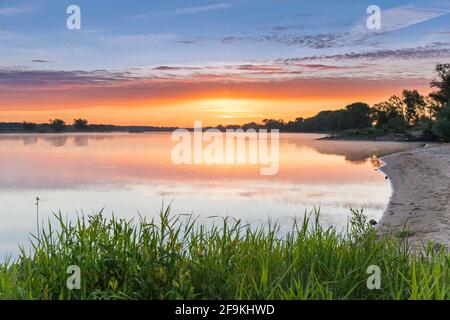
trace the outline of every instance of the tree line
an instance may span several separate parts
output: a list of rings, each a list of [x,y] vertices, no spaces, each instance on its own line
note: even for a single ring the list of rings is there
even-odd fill
[[[50,119],[48,124],[39,124],[31,122],[23,122],[22,125],[23,130],[28,132],[39,131],[39,127],[42,129],[46,127],[50,129],[55,132],[62,132],[67,130],[68,126],[64,120],[60,119]],[[72,128],[76,131],[87,131],[89,126],[88,120],[79,118],[81,119],[74,119],[72,124]]]
[[[16,132],[37,133],[53,133],[76,132],[169,132],[175,130],[175,127],[140,126],[121,126],[106,124],[91,124],[84,118],[74,119],[71,124],[67,124],[64,120],[56,118],[57,119],[50,119],[48,123],[21,122],[0,122],[0,133],[12,133]]]

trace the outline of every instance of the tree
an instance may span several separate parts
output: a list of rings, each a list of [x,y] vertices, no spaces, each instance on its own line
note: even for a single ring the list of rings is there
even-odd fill
[[[60,132],[64,131],[66,127],[66,123],[63,120],[59,119],[54,119],[49,121],[50,123],[50,127],[56,132]]]
[[[432,127],[432,132],[443,140],[446,141],[450,141],[450,64],[437,64],[435,69],[438,76],[439,77],[435,79],[430,83],[431,87],[437,89],[436,91],[432,92],[429,96],[437,102],[437,107],[436,104],[433,108],[435,112],[436,116],[436,120]]]
[[[23,130],[28,131],[35,131],[37,128],[37,124],[35,123],[27,122],[23,122],[22,124]]]
[[[395,95],[390,97],[387,101],[384,101],[374,105],[375,106],[372,107],[378,111],[384,112],[388,118],[398,117],[399,116],[403,117],[404,105],[404,104],[401,98]]]
[[[432,98],[443,106],[448,105],[450,101],[450,64],[437,64],[435,69],[438,75],[438,78],[434,79],[430,84],[431,87],[438,90],[429,94]]]
[[[85,119],[81,119],[82,118],[78,119],[74,119],[73,123],[73,127],[77,130],[78,130],[82,131],[87,129],[89,125],[87,120]]]
[[[426,107],[426,103],[424,97],[416,90],[403,90],[403,102],[405,107],[404,110],[404,115],[406,123],[410,126],[412,126],[418,122]]]
[[[349,127],[353,129],[357,129],[370,128],[372,125],[372,116],[371,118],[372,111],[369,105],[365,103],[360,102],[356,102],[346,106],[345,111],[348,118],[348,122]]]
[[[437,119],[432,128],[432,132],[443,140],[448,142],[449,140],[450,142],[450,104],[443,108],[438,112]]]
[[[269,119],[264,119],[263,121],[263,125],[268,129],[279,129],[279,130],[283,129],[285,125],[284,121],[280,119],[281,120]]]
[[[403,101],[399,96],[394,95],[387,100],[374,105],[372,109],[373,109],[373,119],[377,128],[384,128],[391,129],[398,132],[403,132],[406,128],[406,123],[404,119],[404,112],[405,106]]]
[[[439,110],[442,108],[437,101],[432,98],[429,96],[427,97],[425,97],[426,106],[425,111],[426,117],[431,120],[435,119]]]

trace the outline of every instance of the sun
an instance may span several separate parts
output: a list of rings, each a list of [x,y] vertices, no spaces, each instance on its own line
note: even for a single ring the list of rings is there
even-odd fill
[[[202,100],[198,102],[201,106],[205,107],[205,111],[209,111],[217,113],[225,113],[223,114],[231,113],[229,114],[237,113],[241,114],[242,113],[246,113],[251,112],[257,103],[255,100],[247,99],[243,99],[222,98],[218,99],[208,99]]]

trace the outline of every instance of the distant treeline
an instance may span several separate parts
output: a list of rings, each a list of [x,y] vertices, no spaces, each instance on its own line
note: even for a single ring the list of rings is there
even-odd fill
[[[41,123],[41,124],[30,122],[8,122],[10,123],[0,122],[0,133],[12,133],[17,132],[24,133],[22,132],[31,133],[52,133],[75,132],[169,132],[175,130],[175,127],[140,126],[122,126],[99,124],[89,124],[86,119],[74,119],[73,123],[69,125],[60,119],[53,119],[46,123]]]

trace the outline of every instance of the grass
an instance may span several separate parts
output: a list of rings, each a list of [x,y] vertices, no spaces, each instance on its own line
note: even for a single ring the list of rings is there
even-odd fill
[[[169,208],[161,212],[159,218],[148,222],[143,219],[137,222],[105,217],[101,214],[79,219],[71,225],[58,214],[56,229],[50,223],[33,238],[31,251],[27,254],[23,248],[17,260],[4,262],[0,267],[0,299],[450,299],[450,256],[446,250],[431,244],[420,254],[412,254],[405,239],[383,237],[379,238],[362,213],[355,211],[346,233],[338,233],[335,229],[323,229],[314,216],[294,225],[291,232],[283,238],[279,238],[276,226],[255,230],[236,221],[224,219],[220,225],[206,228],[191,218],[171,217]],[[81,269],[81,290],[67,290],[67,268],[75,264]],[[381,268],[381,290],[369,290],[366,284],[368,277],[367,270],[372,264]]]

